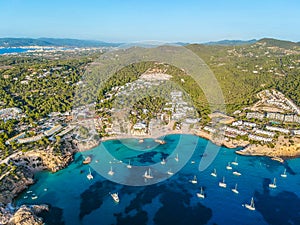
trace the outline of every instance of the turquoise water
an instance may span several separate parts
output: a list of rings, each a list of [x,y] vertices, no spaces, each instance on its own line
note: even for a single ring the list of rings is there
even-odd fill
[[[226,164],[235,160],[236,155],[232,149],[223,148],[210,144],[210,149],[206,150],[209,145],[207,140],[190,135],[169,135],[165,137],[166,145],[160,145],[148,138],[141,144],[136,139],[106,141],[99,146],[87,152],[75,154],[75,161],[65,169],[53,174],[48,172],[41,172],[36,175],[37,182],[26,191],[16,200],[16,204],[39,204],[46,203],[52,206],[50,212],[41,214],[48,225],[107,224],[139,224],[268,224],[300,224],[300,159],[292,159],[283,164],[265,157],[255,157],[237,156],[238,165],[232,165],[233,170],[226,170]],[[209,162],[213,157],[213,151],[218,151],[217,156],[205,171],[199,171],[200,160]],[[243,205],[250,202],[251,197],[254,197],[256,211],[248,211]],[[108,192],[119,192],[120,204],[115,204]],[[149,168],[151,168],[153,179],[146,180],[141,176]],[[202,185],[207,198],[203,199],[197,198],[196,193],[200,191]],[[88,165],[82,165],[82,159],[87,156],[92,156],[92,163]],[[277,180],[277,188],[271,190],[268,186],[275,176]],[[217,185],[224,175],[227,186],[225,190]],[[94,179],[88,180],[86,176],[90,167]],[[231,190],[237,182],[239,194],[235,194]],[[190,181],[196,174],[198,183],[193,185]],[[283,178],[279,175],[287,168],[287,178]],[[209,174],[216,168],[218,176],[214,177]],[[107,174],[111,166],[114,172],[113,177]],[[170,168],[175,173],[172,177],[166,173]],[[243,175],[239,176],[233,175],[232,171],[238,171]],[[125,164],[130,161],[132,168],[128,169]],[[163,157],[167,163],[163,166],[160,162]],[[179,162],[174,159],[178,153]],[[33,195],[39,198],[32,199]]]

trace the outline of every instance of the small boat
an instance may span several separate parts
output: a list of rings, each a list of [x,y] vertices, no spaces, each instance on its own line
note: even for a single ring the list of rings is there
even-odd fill
[[[108,173],[108,175],[113,176],[114,174],[114,172],[111,166],[110,169]]]
[[[173,175],[174,174],[171,170],[170,168],[167,172],[168,175]]]
[[[131,168],[132,168],[131,164],[130,163],[130,159],[129,162],[127,166],[126,167],[130,169]]]
[[[163,165],[167,164],[166,163],[166,159],[165,161],[164,157],[160,163]]]
[[[178,154],[177,152],[175,159],[176,162],[180,161],[179,160]]]
[[[119,203],[119,199],[117,191],[116,193],[109,193],[113,199],[116,203]]]
[[[91,157],[89,156],[85,158],[83,162],[83,164],[89,164],[91,161]]]
[[[38,196],[34,195],[36,196],[32,196],[31,199],[33,200],[38,198]]]
[[[238,165],[237,158],[238,157],[235,157],[235,161],[234,161],[230,164],[235,165],[237,166]]]
[[[273,183],[270,183],[269,186],[271,188],[276,188],[277,187],[276,182],[276,178],[274,178]]]
[[[89,174],[87,176],[88,180],[94,179],[93,178],[93,174],[92,176],[91,171],[89,167]]]
[[[281,173],[281,177],[286,178],[287,177],[286,170],[286,168],[283,173],[282,175]]]
[[[232,189],[232,193],[233,192],[237,194],[239,194],[239,191],[237,189],[237,184],[236,184],[234,189]]]
[[[191,161],[191,164],[195,164],[195,161]]]
[[[241,176],[241,173],[237,171],[235,171],[234,170],[233,175],[240,176]]]
[[[49,190],[46,188],[44,188],[45,193],[47,191]]]
[[[214,170],[211,174],[211,176],[216,177],[217,177],[217,173],[215,168]]]
[[[230,164],[230,162],[228,162],[228,165],[226,167],[227,170],[232,170],[232,168]]]
[[[157,139],[155,139],[155,142],[161,144],[161,145],[167,143],[163,140]]]
[[[204,192],[202,186],[200,192],[201,193],[197,193],[197,197],[199,198],[203,198],[204,200],[205,197]]]
[[[227,186],[225,182],[225,178],[223,175],[223,179],[222,182],[219,182],[219,186],[223,188],[226,188]]]
[[[25,193],[32,193],[32,191],[28,191]]]
[[[151,171],[149,167],[149,170],[146,170],[143,176],[143,177],[147,179],[151,179],[154,177],[151,175]]]
[[[191,183],[193,184],[197,184],[197,179],[196,174],[193,179],[194,180],[190,180]]]
[[[250,210],[254,211],[255,210],[254,201],[254,200],[252,196],[250,206],[249,204],[245,204],[245,207]]]
[[[29,197],[27,196],[22,197],[25,199],[26,199]]]
[[[278,157],[273,157],[270,159],[277,161],[281,163],[284,163],[284,160],[282,158]]]

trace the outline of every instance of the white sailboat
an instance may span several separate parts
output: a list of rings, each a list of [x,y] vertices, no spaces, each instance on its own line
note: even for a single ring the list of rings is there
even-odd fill
[[[281,173],[281,177],[286,178],[287,177],[286,170],[286,168],[283,173],[282,175]]]
[[[114,172],[111,166],[110,169],[108,173],[108,175],[113,176],[114,174]]]
[[[219,186],[223,188],[226,188],[227,186],[225,182],[225,178],[223,175],[223,179],[222,182],[219,182]]]
[[[237,189],[237,184],[236,184],[234,189],[232,189],[232,193],[233,192],[237,194],[239,194],[239,191]]]
[[[164,157],[160,163],[163,165],[167,164],[166,163],[166,159],[165,161]]]
[[[89,174],[87,176],[88,181],[89,180],[93,179],[93,176],[89,167]]]
[[[270,183],[269,186],[271,188],[276,188],[277,187],[276,182],[276,178],[274,178],[273,183]]]
[[[176,163],[177,162],[179,161],[179,157],[177,152],[175,159]]]
[[[168,175],[173,175],[174,174],[171,170],[170,168],[167,172]]]
[[[245,204],[245,207],[250,210],[254,211],[255,209],[254,200],[252,196],[250,206],[249,204]]]
[[[193,184],[197,184],[197,179],[196,174],[193,179],[194,180],[190,180],[191,183]]]
[[[214,170],[211,174],[211,176],[216,177],[217,177],[217,173],[215,168]]]
[[[240,176],[241,176],[241,173],[237,171],[235,171],[234,170],[233,175]]]
[[[204,200],[205,197],[204,192],[202,186],[200,192],[201,193],[197,193],[197,197],[199,198],[203,198]]]
[[[232,168],[230,164],[230,162],[228,162],[228,165],[226,167],[227,170],[232,170]]]
[[[151,171],[149,167],[149,170],[146,170],[143,176],[144,178],[149,179],[153,178],[152,174],[151,176]]]
[[[238,165],[237,158],[238,157],[235,157],[235,161],[234,161],[230,164],[235,165],[237,166]]]
[[[131,164],[130,163],[130,159],[129,162],[127,166],[126,167],[130,169],[131,168],[132,168]]]
[[[109,193],[113,199],[116,203],[119,203],[119,199],[117,191],[116,193]]]

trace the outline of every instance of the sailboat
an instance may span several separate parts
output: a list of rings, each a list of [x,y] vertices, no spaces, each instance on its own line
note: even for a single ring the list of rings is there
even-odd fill
[[[237,184],[236,184],[234,189],[232,189],[232,193],[233,192],[237,194],[240,192],[237,190]]]
[[[94,179],[93,178],[93,174],[92,176],[91,171],[89,167],[89,174],[87,176],[88,180]]]
[[[230,164],[235,165],[237,166],[238,165],[237,158],[238,157],[235,157],[235,161],[234,161]]]
[[[160,163],[163,165],[167,164],[166,163],[166,159],[165,161],[164,157]]]
[[[223,179],[222,182],[219,182],[219,186],[223,188],[226,188],[227,186],[225,182],[225,178],[223,175]]]
[[[201,193],[197,193],[197,197],[199,198],[203,198],[204,200],[205,197],[204,192],[202,186],[200,192]]]
[[[168,175],[173,175],[174,174],[171,170],[170,168],[167,172]]]
[[[216,177],[217,177],[217,173],[215,168],[214,170],[211,174],[211,176]]]
[[[273,183],[270,183],[269,186],[271,188],[276,188],[277,187],[276,182],[276,178],[274,178]]]
[[[127,166],[126,167],[130,169],[131,168],[132,168],[131,164],[130,163],[130,159],[129,162]]]
[[[117,191],[116,193],[109,193],[113,199],[116,203],[119,203],[119,199]]]
[[[281,177],[286,178],[287,177],[286,170],[285,168],[283,175],[282,173],[281,176]]]
[[[245,207],[250,210],[254,211],[255,209],[254,200],[252,196],[250,206],[249,204],[245,204]]]
[[[149,179],[153,178],[152,174],[151,176],[151,171],[149,167],[149,170],[146,170],[143,176],[144,178]]]
[[[232,168],[230,164],[230,162],[228,162],[228,165],[226,167],[227,170],[232,170]]]
[[[177,152],[175,159],[176,162],[180,161],[179,160],[178,154]]]
[[[197,184],[197,179],[196,174],[193,179],[194,180],[190,180],[191,183],[193,184]]]
[[[111,166],[110,169],[108,173],[108,175],[113,176],[114,174],[114,172]]]

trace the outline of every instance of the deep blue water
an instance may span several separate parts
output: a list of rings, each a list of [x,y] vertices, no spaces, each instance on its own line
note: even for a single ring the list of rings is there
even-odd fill
[[[269,224],[300,224],[300,159],[292,159],[283,164],[265,157],[255,157],[237,156],[238,166],[232,165],[233,170],[229,171],[225,168],[228,163],[234,161],[236,156],[234,150],[216,146],[204,139],[189,135],[170,135],[165,137],[166,145],[159,145],[149,138],[140,144],[136,139],[106,141],[99,146],[87,152],[75,154],[75,161],[65,169],[53,174],[48,172],[41,172],[36,175],[37,182],[17,198],[16,204],[39,204],[46,203],[51,205],[50,212],[41,214],[48,225],[107,224],[126,224],[130,225],[155,224]],[[251,197],[254,197],[256,211],[248,211],[243,205],[250,202]],[[119,192],[120,203],[116,205],[108,192]],[[150,167],[154,178],[145,181],[142,175]],[[92,163],[88,165],[83,165],[81,160],[88,155],[92,157]],[[207,198],[203,199],[197,198],[196,193],[200,191],[202,185]],[[209,164],[207,169],[199,172],[199,164],[201,160]],[[224,175],[227,186],[225,190],[217,185]],[[272,190],[268,186],[275,176],[277,180],[277,188]],[[90,168],[95,179],[89,181],[86,177]],[[239,194],[235,194],[231,190],[237,182]],[[196,174],[198,181],[197,185],[189,182]],[[283,178],[279,175],[287,168],[287,178]],[[176,173],[171,177],[166,173],[170,168]],[[111,166],[115,173],[112,177],[107,174]],[[209,174],[216,168],[218,176],[214,177]],[[124,165],[130,161],[133,166],[130,170]],[[160,165],[161,158],[166,158],[166,165]],[[215,151],[219,151],[216,157],[209,165]],[[238,171],[243,175],[239,176],[233,175],[232,171]],[[178,152],[179,159],[178,163],[174,158]],[[39,197],[36,199],[30,199],[35,195]]]
[[[18,53],[27,52],[29,50],[33,50],[29,48],[0,48],[0,55],[10,53]]]

